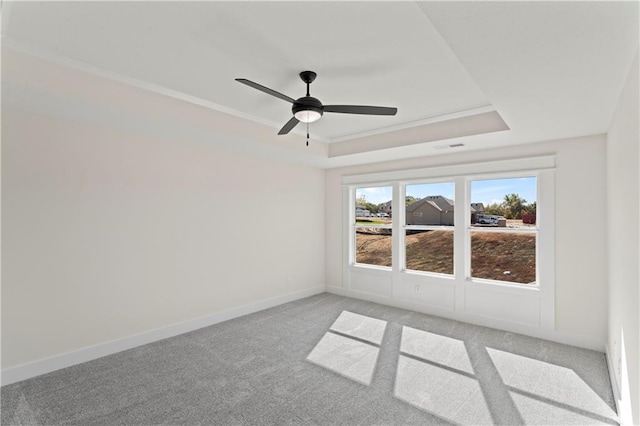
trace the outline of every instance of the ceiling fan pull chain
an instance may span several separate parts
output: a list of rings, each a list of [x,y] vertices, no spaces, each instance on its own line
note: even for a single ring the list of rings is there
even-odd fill
[[[307,129],[307,135],[306,146],[309,146],[309,124],[307,121],[306,125]]]

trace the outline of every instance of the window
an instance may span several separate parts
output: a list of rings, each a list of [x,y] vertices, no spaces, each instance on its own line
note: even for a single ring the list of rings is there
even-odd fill
[[[356,264],[372,265],[391,268],[392,264],[392,219],[391,214],[392,186],[387,186],[359,188],[355,189],[355,199],[353,219],[355,251],[354,260]]]
[[[405,197],[405,265],[407,270],[447,274],[453,275],[454,269],[454,199],[455,185],[452,181],[447,183],[435,183],[413,184],[406,186]]]
[[[537,261],[537,238],[538,230],[536,222],[537,198],[537,177],[522,177],[505,179],[475,180],[471,182],[471,220],[468,229],[470,244],[470,277],[489,280],[535,285],[537,281],[536,265]]]
[[[539,327],[553,333],[555,325],[555,156],[545,156],[372,173],[342,177],[344,214],[343,228],[344,238],[343,288],[357,297],[363,294],[418,306],[437,312],[447,312],[457,319],[482,318],[485,324]]]
[[[537,176],[510,177],[489,179],[479,178],[472,179],[459,177],[448,181],[414,181],[410,183],[397,182],[398,195],[404,199],[405,211],[396,218],[402,222],[394,228],[400,234],[395,237],[392,211],[393,197],[393,185],[358,187],[352,189],[353,209],[352,221],[353,239],[352,264],[388,268],[397,267],[398,271],[443,275],[476,282],[496,282],[534,286],[538,285],[538,265]],[[398,244],[398,265],[393,265],[394,244]],[[466,200],[457,207],[464,211],[456,212],[456,194]],[[467,235],[456,242],[456,228]],[[456,257],[456,243],[458,247],[461,257]],[[456,272],[456,262],[462,267]]]

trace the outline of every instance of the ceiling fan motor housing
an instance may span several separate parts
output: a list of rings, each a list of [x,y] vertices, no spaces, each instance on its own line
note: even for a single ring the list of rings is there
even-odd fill
[[[322,116],[324,112],[323,106],[321,102],[316,98],[310,96],[306,96],[300,98],[295,101],[292,107],[292,111],[295,117],[297,113],[303,111],[314,111],[318,113]]]

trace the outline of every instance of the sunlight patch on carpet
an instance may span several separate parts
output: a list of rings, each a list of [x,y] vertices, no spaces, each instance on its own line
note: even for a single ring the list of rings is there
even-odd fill
[[[308,361],[362,384],[367,385],[371,384],[379,353],[379,346],[382,341],[387,322],[347,311],[343,311],[340,315],[307,357]]]
[[[476,379],[464,374],[407,356],[400,355],[398,366],[394,393],[397,398],[414,406],[439,417],[457,424],[492,425],[493,420],[479,383]]]
[[[535,359],[490,348],[486,349],[502,380],[509,390],[516,405],[527,423],[544,423],[546,419],[563,419],[561,423],[572,424],[584,424],[585,419],[590,419],[590,423],[611,424],[617,424],[617,416],[613,409],[572,369]]]
[[[404,326],[402,332],[398,365],[396,375],[394,394],[398,399],[455,424],[490,425],[494,423],[480,384],[474,373],[473,367],[463,341],[440,335]]]
[[[404,326],[402,332],[402,337],[400,351],[405,354],[427,360],[461,371],[472,374],[474,371],[468,354],[463,341],[440,335],[409,327]]]
[[[377,345],[381,344],[384,333],[387,323],[386,321],[357,314],[347,311],[343,311],[330,328],[330,330],[338,332],[342,334],[355,337],[372,343]]]

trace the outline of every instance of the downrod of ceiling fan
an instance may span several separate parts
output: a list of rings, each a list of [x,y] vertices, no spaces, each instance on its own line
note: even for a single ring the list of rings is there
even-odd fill
[[[307,91],[306,96],[309,97],[310,95],[309,88],[310,84],[314,81],[317,76],[316,72],[310,71],[304,71],[299,74],[299,75],[303,82],[305,82],[307,86]]]

